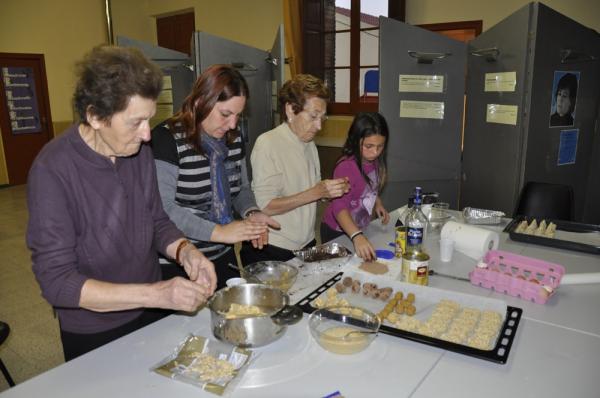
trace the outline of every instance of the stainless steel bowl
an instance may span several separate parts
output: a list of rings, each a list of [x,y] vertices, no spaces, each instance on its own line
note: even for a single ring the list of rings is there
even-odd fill
[[[278,339],[285,333],[287,326],[297,323],[302,317],[302,312],[300,308],[289,305],[289,297],[280,289],[260,284],[243,284],[221,289],[210,299],[208,306],[211,312],[211,325],[214,336],[218,339],[240,347],[259,347],[270,343]],[[246,306],[256,306],[260,311],[261,315],[245,315],[228,319],[228,313],[233,303]]]

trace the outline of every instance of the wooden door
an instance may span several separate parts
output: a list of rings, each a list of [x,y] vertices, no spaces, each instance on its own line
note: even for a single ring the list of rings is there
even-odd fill
[[[160,47],[162,47],[178,51],[190,55],[191,53],[191,39],[192,35],[195,30],[195,19],[194,12],[190,12],[186,13],[165,17],[156,18],[157,36],[157,42]]]
[[[26,54],[0,53],[0,124],[9,180],[10,185],[26,184],[28,172],[33,161],[41,149],[53,136],[53,130],[50,112],[48,92],[44,58],[43,54]]]

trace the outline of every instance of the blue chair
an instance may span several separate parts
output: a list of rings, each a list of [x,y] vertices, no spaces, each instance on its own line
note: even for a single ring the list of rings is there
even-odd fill
[[[379,86],[379,70],[369,70],[365,73],[364,80],[364,92],[362,96],[363,99],[366,99],[369,93],[378,94]]]

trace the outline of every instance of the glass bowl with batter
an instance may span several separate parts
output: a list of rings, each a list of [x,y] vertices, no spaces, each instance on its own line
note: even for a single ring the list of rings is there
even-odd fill
[[[317,310],[310,315],[308,320],[310,333],[317,343],[323,348],[328,351],[336,354],[347,355],[358,353],[366,349],[374,340],[381,325],[379,318],[372,312],[362,308],[354,306],[337,306],[335,307],[328,307]]]
[[[285,294],[295,282],[299,272],[297,268],[289,263],[277,261],[260,261],[246,266],[241,269],[241,277],[251,283],[259,283],[282,290]]]

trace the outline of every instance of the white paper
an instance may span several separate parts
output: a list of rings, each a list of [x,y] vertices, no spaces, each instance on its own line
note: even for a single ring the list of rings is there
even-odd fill
[[[455,249],[476,260],[482,258],[488,251],[497,249],[499,244],[499,236],[497,232],[453,221],[448,221],[441,230],[441,239],[452,239],[455,243]]]
[[[362,272],[347,271],[342,275],[340,282],[347,276],[360,281],[361,285],[365,283],[375,283],[379,289],[389,287],[393,289],[390,299],[400,290],[406,297],[410,292],[415,295],[414,303],[416,310],[414,318],[422,322],[426,321],[431,317],[436,306],[441,300],[451,300],[457,303],[462,307],[477,309],[481,311],[493,311],[499,313],[504,321],[507,310],[507,304],[502,300],[478,296],[414,284],[407,283],[380,276]],[[350,305],[368,310],[375,314],[383,310],[388,301],[384,301],[366,296],[362,292],[354,293],[348,288],[345,293],[338,293],[337,297],[348,301]],[[328,293],[324,291],[320,296],[326,301]],[[383,322],[387,326],[395,327],[387,319]],[[310,304],[314,306],[314,299]]]
[[[512,125],[516,125],[517,121],[518,110],[518,106],[514,105],[487,104],[486,122],[491,123],[505,124]]]
[[[418,92],[441,93],[444,91],[444,76],[440,75],[399,75],[399,92]]]
[[[501,72],[497,73],[485,73],[485,83],[484,92],[514,92],[516,87],[516,72]]]
[[[420,101],[412,101],[402,100],[400,104],[400,117],[407,118],[441,119],[444,119],[444,102]]]

